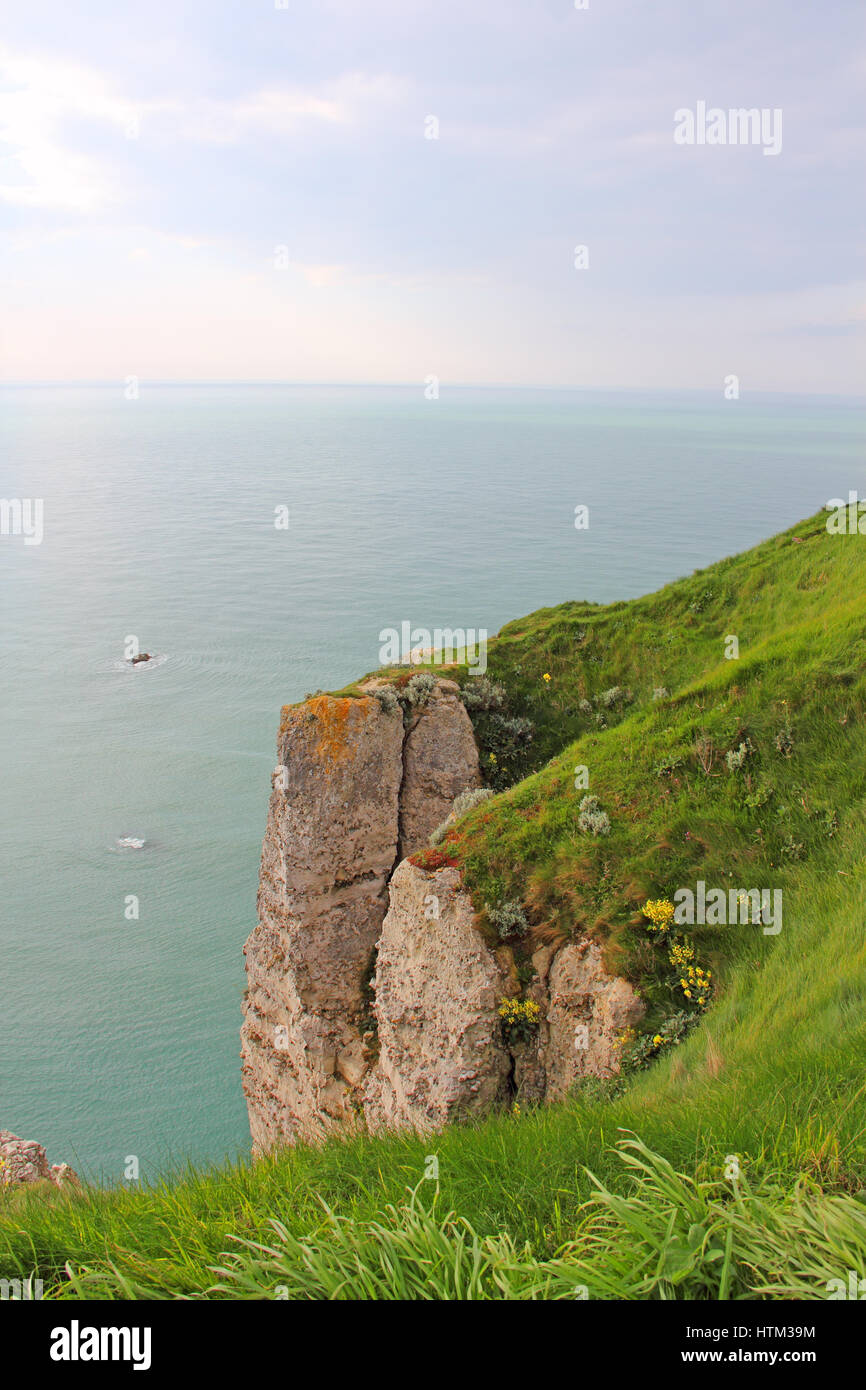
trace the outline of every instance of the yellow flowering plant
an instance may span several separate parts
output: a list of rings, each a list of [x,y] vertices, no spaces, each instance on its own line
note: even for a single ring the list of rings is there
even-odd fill
[[[643,906],[642,911],[648,922],[647,930],[660,936],[667,935],[674,923],[674,917],[675,911],[673,903],[665,899],[649,900]]]
[[[685,998],[702,1009],[707,1006],[712,990],[712,972],[696,965],[690,964],[685,966],[682,974],[679,979],[679,984]]]
[[[698,1020],[699,1014],[681,1010],[667,1018],[651,1032],[637,1034],[624,1045],[622,1052],[622,1071],[626,1074],[646,1068],[662,1053],[673,1047],[678,1046]]]
[[[688,966],[694,962],[695,956],[694,947],[685,940],[671,945],[669,953],[669,961],[674,968],[681,972]]]
[[[526,1041],[535,1033],[540,1017],[540,1007],[534,1000],[526,999],[502,998],[498,1007],[498,1013],[506,1041]]]

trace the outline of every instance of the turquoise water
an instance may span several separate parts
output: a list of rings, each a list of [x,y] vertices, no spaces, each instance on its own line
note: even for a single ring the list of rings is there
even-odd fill
[[[254,923],[257,872],[280,705],[319,688],[338,687],[378,664],[379,630],[387,626],[487,627],[572,597],[606,601],[634,596],[785,528],[851,487],[864,493],[864,402],[763,397],[727,403],[718,396],[449,389],[434,403],[418,388],[145,387],[137,402],[112,387],[0,390],[1,497],[44,498],[44,542],[27,547],[20,536],[0,536],[3,870],[0,933],[0,1126],[47,1144],[52,1161],[68,1160],[86,1174],[116,1181],[133,1153],[148,1176],[186,1158],[207,1162],[247,1149],[238,1055],[244,940]],[[123,661],[125,637],[132,634],[159,660],[132,671]],[[576,505],[590,506],[590,530],[573,528]],[[289,507],[289,530],[273,526],[279,506]],[[139,920],[125,918],[128,895],[139,898]],[[141,850],[117,846],[124,836],[145,840]]]

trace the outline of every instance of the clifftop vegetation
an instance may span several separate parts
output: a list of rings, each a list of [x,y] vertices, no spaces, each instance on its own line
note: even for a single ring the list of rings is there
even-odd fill
[[[485,927],[518,923],[512,948],[526,970],[533,943],[587,932],[603,943],[610,966],[631,979],[650,1005],[643,1036],[623,1041],[631,1069],[612,1083],[585,1083],[561,1105],[498,1115],[427,1138],[404,1133],[339,1139],[208,1173],[182,1173],[151,1190],[7,1195],[0,1203],[0,1274],[37,1275],[59,1297],[273,1296],[278,1285],[291,1297],[574,1297],[577,1284],[592,1298],[827,1296],[829,1281],[866,1266],[866,818],[866,550],[861,537],[827,534],[823,514],[751,550],[633,602],[601,606],[574,601],[509,624],[489,645],[487,687],[458,667],[445,671],[464,687],[493,797],[478,802],[439,838],[435,852],[460,865]],[[782,890],[781,930],[766,933],[763,922],[677,924],[671,910],[680,889]]]
[[[538,939],[589,934],[604,941],[608,966],[631,979],[651,1005],[645,1027],[653,1035],[688,1003],[670,956],[681,930],[658,931],[643,909],[648,902],[671,902],[676,891],[703,883],[722,890],[781,890],[786,907],[781,935],[798,930],[787,895],[806,864],[820,882],[849,871],[842,848],[845,829],[861,823],[866,782],[866,553],[857,538],[827,534],[823,514],[751,550],[631,603],[599,607],[573,602],[508,625],[490,645],[488,679],[499,687],[511,715],[532,722],[532,738],[516,755],[539,769],[476,809],[444,837],[441,847],[460,863],[478,906],[521,899],[530,922],[524,952]],[[757,972],[779,948],[777,925],[709,922],[686,929],[700,964],[723,990],[733,962]],[[490,714],[474,712],[470,707],[483,746],[482,768],[497,779],[500,757],[485,745]]]

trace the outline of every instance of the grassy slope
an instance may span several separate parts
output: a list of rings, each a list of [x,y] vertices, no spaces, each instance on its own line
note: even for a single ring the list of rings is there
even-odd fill
[[[431,1140],[404,1135],[335,1141],[317,1150],[300,1148],[252,1166],[181,1175],[151,1191],[95,1193],[71,1200],[29,1192],[0,1202],[0,1274],[38,1272],[68,1298],[77,1291],[62,1279],[64,1263],[93,1271],[84,1287],[101,1296],[195,1294],[210,1286],[232,1235],[260,1237],[274,1216],[298,1237],[322,1225],[322,1202],[359,1222],[365,1252],[386,1238],[362,1225],[377,1218],[407,1239],[415,1217],[383,1214],[421,1180],[427,1153],[439,1155],[441,1202],[469,1220],[482,1239],[504,1232],[545,1260],[573,1235],[591,1188],[586,1166],[617,1191],[635,1180],[612,1147],[628,1129],[692,1178],[718,1180],[728,1154],[740,1154],[745,1173],[759,1183],[777,1175],[783,1190],[772,1212],[786,1208],[795,1175],[808,1173],[830,1194],[866,1190],[866,884],[864,703],[866,660],[866,551],[856,537],[828,537],[820,518],[643,600],[605,607],[571,603],[508,626],[492,646],[491,673],[506,683],[514,712],[529,713],[539,727],[534,756],[553,759],[531,777],[468,816],[457,848],[479,901],[505,893],[525,898],[538,933],[589,929],[608,940],[613,955],[644,987],[659,1018],[675,998],[636,912],[645,895],[666,895],[698,878],[741,886],[785,886],[784,927],[776,938],[749,927],[695,930],[702,957],[715,962],[722,990],[699,1028],[612,1101],[577,1095],[565,1105],[451,1129]],[[611,1250],[581,1244],[591,1295],[634,1295],[630,1277],[651,1234],[621,1229],[614,1244],[628,1259],[614,1279]],[[846,1213],[847,1235],[814,1259],[815,1296],[825,1296],[821,1279],[866,1265],[866,1219],[859,1204]],[[280,1268],[258,1273],[251,1290],[288,1279],[293,1291],[364,1292],[361,1273],[337,1284],[297,1249]],[[732,1259],[733,1290],[783,1286],[784,1252],[755,1252],[738,1233]],[[594,840],[577,830],[573,767],[588,764],[592,789],[612,816],[611,836]],[[576,705],[615,684],[631,686],[636,700],[602,731]],[[693,1296],[718,1287],[717,1260],[670,1291]],[[728,773],[722,755],[747,735],[756,749],[745,773]],[[652,1189],[649,1208],[658,1218],[689,1200],[664,1196],[667,1178]],[[692,748],[707,733],[719,752],[705,776]],[[315,1245],[333,1263],[343,1235],[330,1225]],[[773,740],[789,720],[794,753],[783,758]],[[798,1262],[807,1267],[801,1211],[794,1219]],[[722,638],[739,635],[740,660],[724,661]],[[517,1269],[516,1257],[497,1248],[496,1268]],[[751,1228],[766,1233],[777,1217],[764,1211]],[[290,1280],[307,1264],[315,1268],[300,1291]],[[668,777],[653,770],[671,757],[683,761]],[[671,698],[653,703],[652,686],[668,686]],[[450,1227],[440,1239],[451,1252],[458,1237]],[[563,1287],[575,1279],[574,1251]],[[834,1222],[821,1215],[822,1240]]]
[[[711,886],[785,888],[799,859],[809,863],[820,881],[845,865],[841,847],[844,828],[861,818],[866,787],[866,550],[856,537],[828,536],[820,518],[644,599],[586,612],[586,605],[565,605],[506,627],[490,653],[490,673],[506,685],[512,706],[536,720],[538,753],[550,760],[537,772],[467,817],[450,843],[480,907],[503,897],[524,899],[536,934],[591,932],[607,942],[609,962],[639,983],[659,1018],[676,1003],[658,950],[648,941],[641,903],[704,879]],[[692,932],[699,954],[722,972],[736,958],[759,970],[776,943],[752,929],[707,927]],[[611,835],[597,838],[580,833],[578,817],[583,790],[574,790],[574,770],[588,767],[590,789],[611,816]],[[594,714],[579,714],[578,702],[616,685],[631,688],[634,702],[607,718],[612,727],[598,729]],[[741,772],[729,772],[724,755],[748,739],[753,749]],[[793,746],[789,757],[779,752],[775,739],[788,728]],[[738,636],[740,659],[726,660],[724,639]],[[558,733],[564,726],[574,738],[563,749]],[[670,689],[670,697],[653,701],[656,687]]]

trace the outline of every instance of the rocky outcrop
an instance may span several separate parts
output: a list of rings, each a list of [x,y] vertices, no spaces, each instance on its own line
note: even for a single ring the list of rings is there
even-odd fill
[[[497,1009],[504,998],[519,993],[510,952],[487,941],[476,925],[473,905],[456,869],[447,867],[431,872],[404,860],[390,882],[390,907],[384,920],[374,984],[380,1055],[365,1087],[364,1110],[370,1125],[430,1131],[460,1116],[482,1113],[502,1103],[534,1103],[561,1099],[582,1076],[609,1077],[619,1072],[618,1036],[642,1016],[643,1006],[628,982],[605,972],[600,946],[588,940],[538,948],[531,958],[534,974],[522,995],[539,1005],[538,1027],[527,1037],[505,1042]]]
[[[607,1078],[619,1071],[617,1038],[643,1016],[644,1008],[628,982],[605,972],[600,945],[587,940],[564,945],[553,958],[549,968],[548,985],[547,1035],[543,1058],[546,1076],[545,1096],[550,1102],[564,1097],[577,1080],[583,1077]]]
[[[398,832],[398,796],[402,778],[403,724],[399,714],[387,714],[375,698],[350,699],[322,696],[283,711],[262,861],[258,900],[259,923],[245,946],[248,992],[242,1036],[243,1077],[254,1147],[263,1150],[281,1138],[314,1137],[315,1132],[351,1118],[356,1084],[364,1070],[363,985],[387,905],[387,881],[395,861]]]
[[[432,831],[448,817],[455,797],[465,790],[480,786],[478,753],[470,720],[459,697],[457,685],[450,681],[440,681],[437,688],[408,731],[403,752],[404,778],[400,799],[400,839],[398,856],[401,860],[426,844]]]
[[[390,883],[390,905],[380,939],[375,980],[375,1014],[378,1026],[379,1060],[366,1086],[365,1109],[371,1126],[410,1127],[423,1131],[435,1129],[458,1116],[484,1112],[507,1097],[512,1058],[503,1045],[497,1007],[507,983],[501,969],[475,926],[472,902],[460,885],[460,872],[450,867],[430,873],[405,861],[398,867]]]
[[[14,1186],[45,1181],[59,1187],[77,1186],[80,1182],[77,1176],[68,1164],[49,1165],[45,1148],[37,1142],[23,1140],[9,1131],[0,1130],[0,1186]]]
[[[403,712],[368,694],[356,699],[322,695],[283,710],[260,876],[259,923],[245,946],[248,986],[242,1035],[242,1073],[255,1151],[282,1141],[314,1137],[331,1126],[351,1124],[361,1109],[359,1088],[373,1060],[371,1022],[366,987],[388,902],[387,883],[400,856],[423,844],[457,792],[478,783],[478,760],[471,725],[452,681],[441,681],[425,706]]]
[[[255,1153],[298,1139],[313,1140],[336,1126],[428,1130],[507,1102],[557,1100],[582,1076],[610,1076],[618,1069],[617,1035],[640,1015],[642,1006],[627,983],[605,973],[599,946],[587,941],[540,947],[532,957],[534,974],[524,993],[538,1005],[538,1025],[521,1039],[505,1038],[498,1010],[503,998],[520,992],[510,950],[487,940],[477,926],[470,898],[453,866],[427,870],[407,858],[426,845],[431,831],[448,817],[455,795],[480,783],[478,757],[470,722],[453,682],[438,680],[425,705],[399,704],[373,681],[360,698],[319,696],[283,711],[261,870],[258,924],[245,946],[248,987],[242,1031],[243,1080]]]

